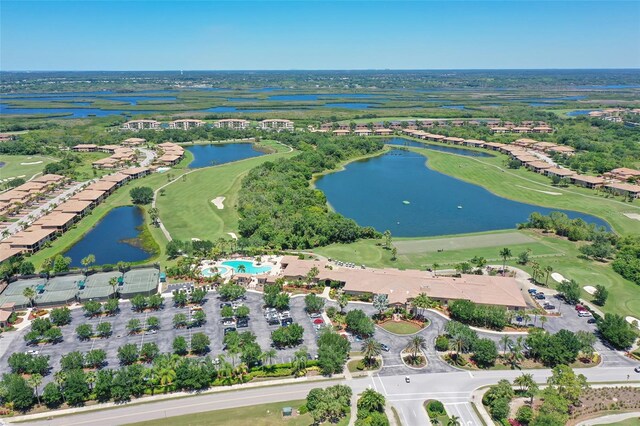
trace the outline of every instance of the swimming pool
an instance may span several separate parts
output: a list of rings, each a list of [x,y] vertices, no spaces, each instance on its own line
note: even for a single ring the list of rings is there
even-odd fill
[[[201,274],[202,276],[207,277],[211,277],[215,275],[217,273],[223,276],[229,272],[230,268],[223,266],[217,266],[219,267],[209,267],[202,269]],[[214,268],[218,269],[215,272]]]
[[[225,261],[221,264],[231,268],[237,273],[240,266],[244,266],[244,273],[253,274],[258,274],[268,272],[273,268],[267,265],[261,266],[256,266],[252,261],[240,260],[234,260],[232,261]]]

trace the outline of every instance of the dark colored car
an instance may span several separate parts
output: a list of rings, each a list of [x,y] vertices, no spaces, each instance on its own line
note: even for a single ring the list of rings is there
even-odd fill
[[[224,302],[220,304],[220,307],[221,309],[228,306],[229,307],[233,306],[232,305],[232,304],[228,302]]]
[[[545,299],[545,297],[544,293],[537,293],[535,296],[536,299],[541,300]]]
[[[293,323],[293,319],[291,318],[284,318],[283,320],[282,318],[281,325],[283,326],[287,326]]]
[[[587,323],[592,324],[594,324],[598,321],[594,318],[592,317],[588,319],[587,322]]]
[[[236,326],[239,328],[243,328],[248,327],[248,320],[246,319],[241,319],[237,320]]]
[[[224,329],[224,335],[227,335],[228,333],[237,331],[236,328],[232,327],[228,327]]]
[[[390,348],[386,345],[381,343],[380,346],[383,351],[388,352],[390,351]]]

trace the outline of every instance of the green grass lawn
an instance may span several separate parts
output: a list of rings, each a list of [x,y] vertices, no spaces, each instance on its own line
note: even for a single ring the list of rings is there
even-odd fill
[[[392,333],[402,335],[407,335],[415,333],[421,330],[421,327],[415,324],[407,322],[401,321],[397,322],[393,321],[389,321],[379,326]]]
[[[312,424],[313,420],[310,414],[306,414],[293,417],[282,417],[282,407],[290,407],[297,409],[305,403],[305,400],[295,400],[282,402],[211,411],[142,422],[129,424],[137,426],[207,426],[211,425],[222,426],[250,425],[255,426],[277,426],[281,425],[294,426],[306,426]],[[346,426],[349,422],[349,416],[342,420],[335,425],[342,426]]]
[[[396,261],[391,261],[391,251],[384,248],[381,244],[381,240],[362,240],[349,244],[335,244],[315,249],[314,252],[327,257],[373,267],[391,267],[403,269],[423,269],[430,268],[435,263],[439,264],[441,268],[453,268],[455,264],[467,261],[475,256],[485,257],[489,262],[502,262],[498,252],[504,247],[509,247],[515,255],[530,248],[532,257],[563,256],[565,252],[532,232],[524,231],[511,231],[491,233],[469,234],[469,237],[476,236],[482,236],[485,243],[481,246],[475,245],[469,248],[462,248],[460,244],[452,244],[452,241],[467,238],[458,236],[425,238],[395,239],[394,244],[399,248]],[[509,238],[504,238],[505,234],[512,237],[516,244],[511,244]],[[532,242],[526,243],[519,242],[525,238]],[[439,247],[443,247],[444,251],[438,252]],[[447,248],[454,245],[454,249]]]
[[[167,187],[165,195],[158,197],[157,204],[161,219],[174,239],[187,240],[194,238],[213,240],[223,237],[229,239],[228,232],[237,232],[238,215],[235,207],[237,200],[242,178],[249,170],[264,162],[293,155],[286,147],[271,141],[264,141],[260,143],[277,151],[276,153],[248,159],[213,167],[198,169],[186,176],[185,180],[180,179]],[[210,201],[219,196],[225,196],[224,209],[219,209]]]
[[[19,155],[0,155],[0,162],[5,164],[0,169],[0,180],[10,179],[14,178],[21,177],[27,180],[36,174],[41,173],[46,165],[56,161],[54,158],[35,155],[31,156]]]

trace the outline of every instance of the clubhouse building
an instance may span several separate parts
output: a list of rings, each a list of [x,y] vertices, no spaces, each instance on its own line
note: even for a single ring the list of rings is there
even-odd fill
[[[309,271],[315,267],[319,272],[316,278],[316,282],[340,282],[345,293],[354,296],[371,296],[377,294],[387,294],[390,306],[408,307],[413,299],[422,292],[432,299],[446,305],[453,300],[469,300],[480,305],[501,306],[511,310],[522,310],[528,306],[515,279],[510,277],[482,275],[468,275],[464,274],[459,277],[440,276],[431,272],[415,270],[401,270],[389,268],[381,269],[373,268],[345,267],[321,260],[301,260],[294,256],[284,256],[281,261],[282,270],[281,275],[287,282],[305,280]]]

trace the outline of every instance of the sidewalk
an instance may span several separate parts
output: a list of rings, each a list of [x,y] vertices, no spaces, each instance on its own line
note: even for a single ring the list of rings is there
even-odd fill
[[[125,404],[112,402],[104,403],[100,403],[95,405],[48,411],[40,413],[27,415],[16,416],[6,420],[11,423],[16,423],[44,419],[55,416],[62,416],[111,408],[118,408],[124,405],[128,406],[179,398],[185,397],[196,396],[231,391],[291,384],[297,384],[307,382],[331,382],[345,379],[344,375],[340,374],[332,376],[329,380],[323,376],[282,379],[272,380],[263,382],[249,383],[215,387],[201,392],[178,392],[144,397],[133,400]]]

